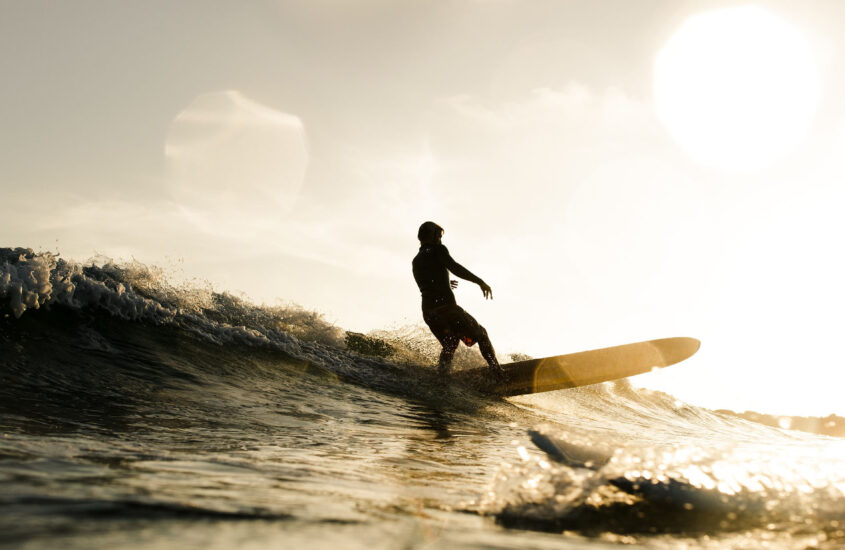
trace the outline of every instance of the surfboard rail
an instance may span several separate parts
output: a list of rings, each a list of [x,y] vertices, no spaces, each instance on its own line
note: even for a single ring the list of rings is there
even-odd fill
[[[688,337],[673,337],[646,341],[551,357],[526,360],[503,365],[504,375],[502,380],[496,380],[488,366],[455,372],[455,379],[483,391],[508,396],[536,393],[576,387],[624,378],[675,364],[694,355],[700,347],[700,340]]]

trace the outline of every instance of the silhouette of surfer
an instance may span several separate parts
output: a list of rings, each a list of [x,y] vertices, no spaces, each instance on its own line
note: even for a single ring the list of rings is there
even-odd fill
[[[454,354],[461,340],[470,347],[478,343],[482,355],[498,375],[502,372],[486,330],[470,315],[457,304],[452,289],[457,287],[458,281],[449,279],[449,272],[461,278],[475,283],[479,285],[486,299],[492,299],[492,290],[484,281],[456,262],[441,241],[444,230],[434,222],[428,221],[419,226],[418,237],[421,245],[418,253],[412,262],[414,278],[421,291],[423,319],[442,346],[437,371],[445,376],[449,371]]]

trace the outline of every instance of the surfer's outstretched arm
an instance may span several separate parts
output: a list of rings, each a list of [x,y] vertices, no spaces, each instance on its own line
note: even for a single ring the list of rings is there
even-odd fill
[[[485,298],[492,298],[492,289],[483,280],[472,273],[467,269],[455,261],[451,256],[447,254],[446,259],[446,266],[449,271],[458,277],[478,284],[481,288]]]
[[[457,276],[461,278],[475,283],[479,285],[483,283],[482,279],[478,277],[449,257],[449,260],[447,264],[447,269],[452,273]]]

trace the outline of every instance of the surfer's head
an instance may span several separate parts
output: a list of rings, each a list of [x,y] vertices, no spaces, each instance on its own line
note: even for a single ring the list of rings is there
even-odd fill
[[[419,241],[424,244],[433,244],[439,242],[444,232],[444,229],[434,222],[426,221],[419,227],[418,236]]]

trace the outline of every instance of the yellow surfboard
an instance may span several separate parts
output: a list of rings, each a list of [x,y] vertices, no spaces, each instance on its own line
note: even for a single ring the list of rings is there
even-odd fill
[[[505,396],[528,394],[583,386],[632,376],[674,364],[689,358],[699,350],[700,343],[696,338],[676,337],[648,341],[564,355],[516,362],[503,365],[504,375],[499,381],[487,366],[454,373],[454,377],[461,382],[483,391]]]

